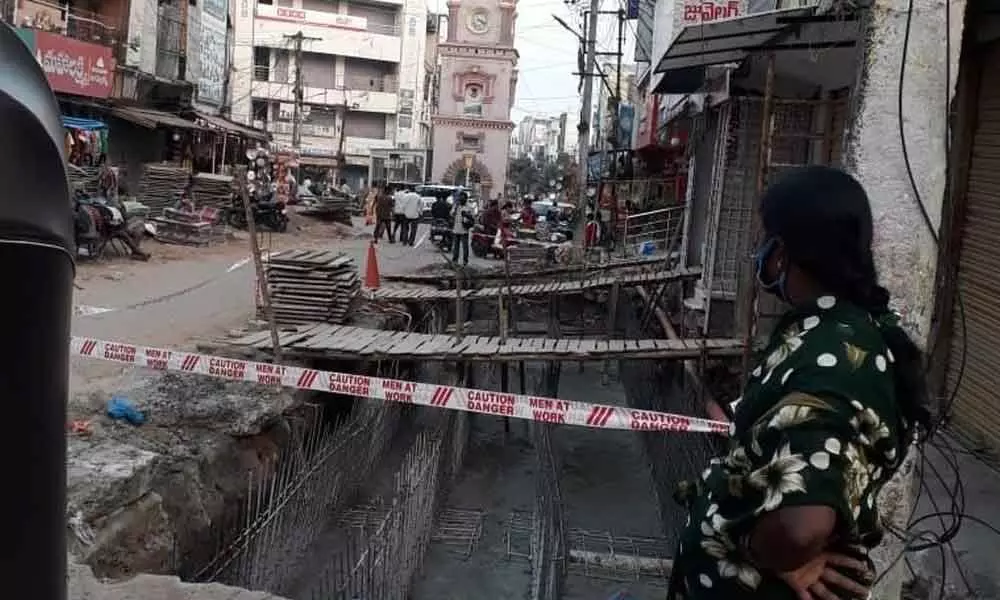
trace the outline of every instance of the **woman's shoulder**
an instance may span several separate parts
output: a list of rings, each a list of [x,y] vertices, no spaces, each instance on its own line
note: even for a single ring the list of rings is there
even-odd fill
[[[894,413],[895,391],[893,375],[893,357],[882,336],[874,319],[863,309],[827,297],[821,300],[816,310],[807,312],[787,325],[781,335],[782,342],[765,360],[765,364],[772,363],[775,370],[779,361],[784,371],[776,374],[785,384],[785,391],[801,392],[828,398],[839,398],[849,403],[859,403],[880,413]],[[780,361],[776,360],[775,353],[787,355]]]

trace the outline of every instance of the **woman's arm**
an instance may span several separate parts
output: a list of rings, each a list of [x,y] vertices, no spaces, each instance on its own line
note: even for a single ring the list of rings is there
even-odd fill
[[[781,572],[793,571],[804,565],[816,557],[826,549],[834,532],[837,518],[834,510],[828,506],[793,506],[780,509],[762,516],[755,524],[749,535],[747,551],[752,562],[760,569]]]

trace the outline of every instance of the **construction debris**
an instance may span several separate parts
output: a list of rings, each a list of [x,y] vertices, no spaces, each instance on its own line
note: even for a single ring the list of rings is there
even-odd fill
[[[192,177],[192,199],[196,207],[200,208],[209,207],[220,209],[229,206],[232,200],[233,190],[233,178],[229,176],[200,173]]]
[[[166,165],[154,164],[145,164],[139,186],[139,192],[138,196],[144,204],[150,208],[152,214],[159,214],[164,208],[175,206],[189,181],[189,172],[185,169]]]
[[[332,220],[350,226],[352,225],[351,216],[356,203],[353,199],[335,190],[331,190],[328,194],[320,196],[309,194],[301,194],[298,199],[301,207],[298,213],[325,220]]]
[[[342,324],[360,289],[358,270],[354,260],[345,254],[322,250],[292,250],[270,255],[266,265],[266,278],[276,322],[282,324],[327,323]]]

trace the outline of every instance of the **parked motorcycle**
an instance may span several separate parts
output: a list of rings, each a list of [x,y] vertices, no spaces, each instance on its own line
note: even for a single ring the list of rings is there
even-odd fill
[[[137,217],[130,218],[123,205],[112,206],[103,198],[91,198],[78,189],[74,194],[74,227],[76,247],[85,249],[88,256],[94,258],[102,257],[107,249],[118,244],[123,245],[132,259],[145,261],[149,259],[149,254],[140,250],[139,245],[145,231],[143,220]]]
[[[256,227],[264,227],[277,232],[286,232],[289,220],[287,214],[287,208],[283,202],[275,200],[273,192],[259,193],[252,189],[251,194],[256,197],[251,201],[251,209]],[[246,211],[241,194],[234,192],[227,214],[227,221],[231,226],[242,229],[247,229]]]
[[[452,243],[452,227],[449,219],[434,219],[431,224],[431,230],[430,237],[432,242],[444,251],[450,251]]]

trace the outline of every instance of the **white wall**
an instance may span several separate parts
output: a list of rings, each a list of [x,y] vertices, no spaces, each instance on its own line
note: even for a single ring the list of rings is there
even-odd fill
[[[872,15],[865,75],[859,94],[858,108],[848,140],[846,161],[865,188],[871,200],[876,233],[876,259],[882,281],[894,296],[894,307],[902,313],[905,325],[921,346],[927,343],[934,302],[937,249],[920,211],[906,173],[898,127],[899,74],[902,57],[902,43],[910,0],[876,0]],[[945,58],[944,6],[940,0],[914,0],[905,80],[902,91],[907,147],[920,196],[936,230],[939,226],[946,182],[945,113],[946,93],[954,95],[966,0],[946,0],[951,9],[951,57]],[[914,455],[881,495],[882,517],[897,527],[906,525],[914,499],[912,483]],[[906,571],[901,560],[873,593],[876,599],[898,599]],[[901,548],[890,535],[885,544],[872,555],[880,569],[893,562]],[[946,78],[946,64],[950,64],[951,81]]]

